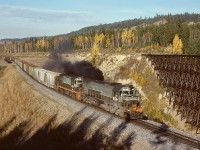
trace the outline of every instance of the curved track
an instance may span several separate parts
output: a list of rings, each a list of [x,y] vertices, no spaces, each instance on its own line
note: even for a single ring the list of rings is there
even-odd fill
[[[129,121],[129,123],[137,125],[149,130],[152,131],[152,134],[156,134],[158,138],[162,136],[167,137],[177,142],[185,144],[190,146],[194,148],[200,149],[200,138],[196,138],[186,134],[182,132],[180,132],[174,129],[172,129],[165,125],[160,124],[153,122],[148,122],[147,120],[143,120],[142,119],[138,120],[133,120]],[[99,110],[105,113],[106,111],[105,111],[101,109],[96,107],[89,104],[83,103],[89,106]],[[112,115],[116,117],[120,118],[122,117],[116,116],[113,113]],[[82,103],[84,102],[80,102],[78,103]],[[108,113],[110,113],[110,112],[106,112]]]

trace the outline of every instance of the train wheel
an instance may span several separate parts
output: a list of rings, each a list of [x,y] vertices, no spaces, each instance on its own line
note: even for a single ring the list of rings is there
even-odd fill
[[[125,120],[126,122],[130,121],[130,114],[129,114],[125,112],[124,115]]]

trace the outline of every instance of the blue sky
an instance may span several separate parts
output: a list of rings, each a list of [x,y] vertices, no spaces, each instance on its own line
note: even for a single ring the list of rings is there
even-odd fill
[[[200,13],[200,4],[199,0],[150,0],[152,1],[144,0],[88,0],[0,0],[0,39],[5,38],[20,38],[34,36],[44,36],[62,34],[68,33],[90,25],[96,25],[106,23],[110,23],[118,21],[143,17],[152,17],[158,14],[165,14],[172,13],[172,14],[189,12],[192,13]]]

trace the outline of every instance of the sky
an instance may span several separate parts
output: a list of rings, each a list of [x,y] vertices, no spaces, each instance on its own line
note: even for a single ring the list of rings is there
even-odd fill
[[[157,14],[166,14],[170,13],[173,14],[189,12],[190,13],[200,13],[200,1],[198,0],[133,0],[0,0],[0,39],[11,38],[21,38],[39,36],[48,36],[61,34],[65,34],[70,32],[75,31],[87,26],[96,25],[107,23],[111,23],[136,18],[153,17]]]

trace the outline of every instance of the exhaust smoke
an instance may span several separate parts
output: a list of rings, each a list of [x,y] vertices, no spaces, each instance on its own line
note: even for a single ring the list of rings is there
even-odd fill
[[[99,80],[103,81],[104,79],[102,71],[94,67],[90,62],[86,61],[78,61],[74,63],[71,62],[67,60],[63,60],[62,56],[57,52],[55,50],[50,56],[50,58],[43,66],[44,69],[50,70],[56,72],[63,73],[63,74],[79,76],[85,78],[93,80]]]

